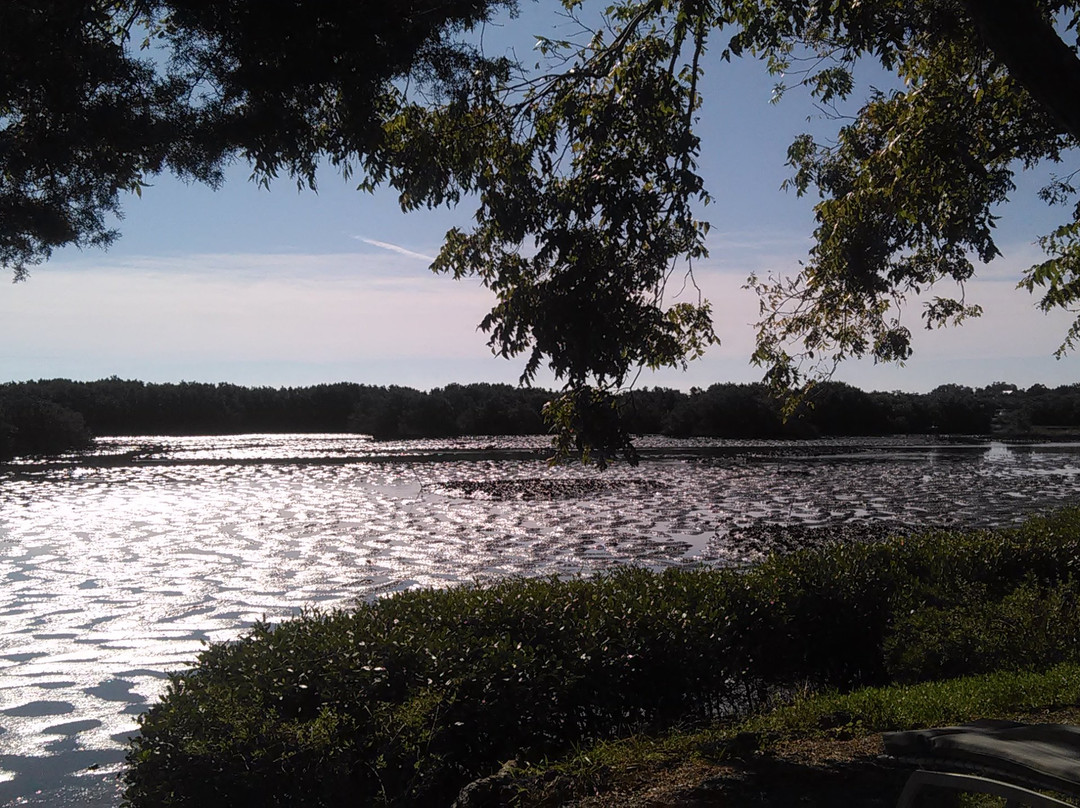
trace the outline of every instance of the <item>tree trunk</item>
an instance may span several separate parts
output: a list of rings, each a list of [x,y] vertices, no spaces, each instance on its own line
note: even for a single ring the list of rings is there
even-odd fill
[[[1032,0],[964,0],[964,5],[984,42],[1028,93],[1058,121],[1064,130],[1080,141],[1080,58],[1060,37],[1050,22],[1046,20]]]

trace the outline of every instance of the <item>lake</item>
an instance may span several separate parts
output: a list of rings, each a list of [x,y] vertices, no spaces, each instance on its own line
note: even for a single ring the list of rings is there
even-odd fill
[[[120,798],[116,779],[127,738],[137,731],[136,719],[164,689],[167,672],[189,666],[204,642],[233,639],[254,621],[286,619],[310,608],[330,608],[416,586],[444,586],[511,575],[588,575],[621,563],[659,568],[684,564],[740,565],[753,562],[772,549],[788,549],[829,535],[1010,524],[1032,513],[1080,502],[1080,444],[1023,444],[937,438],[777,442],[642,439],[643,461],[637,468],[616,466],[603,473],[577,467],[549,469],[542,460],[545,438],[487,438],[387,443],[352,435],[101,438],[90,452],[0,465],[0,805],[116,806]]]

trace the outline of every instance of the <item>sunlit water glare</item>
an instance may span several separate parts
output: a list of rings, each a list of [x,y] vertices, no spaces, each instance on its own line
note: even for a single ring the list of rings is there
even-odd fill
[[[590,574],[616,564],[636,563],[656,568],[687,563],[738,564],[755,561],[772,545],[754,526],[797,524],[816,526],[877,522],[897,527],[1005,524],[1037,511],[1079,501],[1080,447],[1073,445],[948,444],[934,440],[764,444],[711,441],[644,441],[650,452],[636,469],[618,465],[604,473],[578,468],[549,469],[539,458],[544,439],[477,439],[376,443],[361,437],[320,435],[107,439],[87,454],[0,467],[0,804],[116,806],[120,799],[115,775],[138,716],[163,690],[166,672],[189,666],[205,641],[232,639],[258,619],[285,619],[307,608],[347,606],[354,600],[419,586],[442,586],[511,575]]]

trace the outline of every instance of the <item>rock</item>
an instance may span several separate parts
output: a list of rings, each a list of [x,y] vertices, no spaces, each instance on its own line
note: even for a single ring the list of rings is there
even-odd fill
[[[462,789],[451,808],[496,808],[510,804],[510,800],[519,792],[514,783],[517,773],[517,760],[510,760],[503,764],[498,773],[471,782]]]

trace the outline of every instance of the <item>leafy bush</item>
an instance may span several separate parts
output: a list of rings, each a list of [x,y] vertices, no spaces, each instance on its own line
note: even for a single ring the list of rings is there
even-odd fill
[[[885,652],[889,669],[896,682],[911,682],[949,678],[971,673],[981,673],[1004,669],[1015,670],[1045,668],[1060,662],[1080,660],[1080,589],[1075,581],[1070,580],[1057,586],[1026,582],[999,600],[978,600],[951,608],[926,607],[901,618],[886,643]]]
[[[276,626],[261,624],[237,642],[209,646],[193,670],[173,675],[166,695],[145,717],[128,755],[127,798],[133,806],[226,805],[445,805],[466,781],[492,773],[507,758],[537,759],[590,739],[617,736],[633,729],[748,711],[773,693],[805,688],[845,690],[888,682],[893,671],[906,678],[982,669],[991,656],[960,652],[963,619],[982,620],[979,636],[989,643],[996,620],[1010,618],[1041,597],[1048,605],[1010,636],[1008,653],[997,659],[1005,667],[1074,656],[1076,618],[1074,574],[1080,559],[1080,511],[1069,511],[1008,532],[934,535],[874,544],[848,544],[773,558],[750,570],[680,569],[659,574],[630,568],[590,580],[509,580],[489,586],[408,592],[339,612],[311,614]]]

